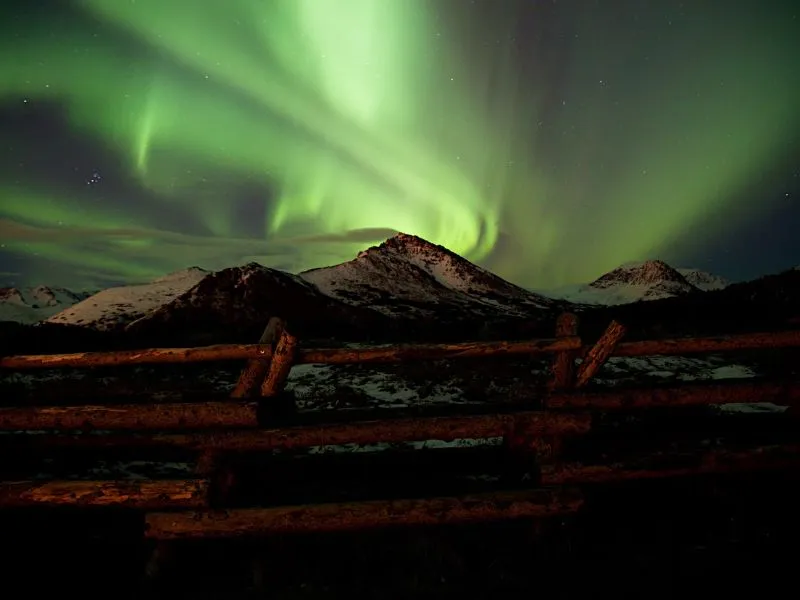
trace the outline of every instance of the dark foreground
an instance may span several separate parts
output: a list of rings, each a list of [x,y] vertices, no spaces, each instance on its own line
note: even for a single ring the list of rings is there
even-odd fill
[[[576,517],[537,524],[527,521],[440,528],[300,536],[252,541],[207,541],[178,545],[158,577],[148,582],[143,575],[152,546],[141,540],[141,515],[93,512],[90,521],[74,512],[3,512],[0,516],[4,544],[3,585],[11,595],[135,598],[325,598],[351,597],[386,598],[437,598],[544,594],[549,598],[612,596],[616,598],[678,598],[712,596],[728,598],[778,598],[791,595],[797,570],[800,493],[797,474],[774,474],[642,482],[588,489],[586,507]]]

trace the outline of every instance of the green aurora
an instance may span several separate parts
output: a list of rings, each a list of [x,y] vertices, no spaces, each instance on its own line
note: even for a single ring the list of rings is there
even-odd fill
[[[215,269],[251,260],[293,271],[343,261],[397,231],[415,234],[447,247],[519,284],[542,288],[590,279],[626,261],[675,254],[685,231],[708,222],[705,235],[712,239],[770,206],[739,193],[782,158],[785,148],[798,138],[800,95],[796,22],[780,10],[763,10],[763,3],[744,2],[734,11],[720,1],[656,2],[661,7],[640,11],[638,2],[482,2],[418,0],[76,0],[50,12],[26,9],[0,25],[0,105],[45,104],[62,110],[70,135],[89,141],[118,162],[126,184],[111,182],[104,196],[84,183],[72,187],[41,173],[19,178],[0,168],[0,234],[5,255],[47,261],[75,282],[140,281],[194,264]],[[3,146],[32,152],[49,140],[13,140],[0,133]]]

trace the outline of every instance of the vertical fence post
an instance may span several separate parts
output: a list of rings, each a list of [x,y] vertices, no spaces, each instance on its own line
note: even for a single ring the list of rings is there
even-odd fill
[[[231,395],[232,398],[244,398],[257,396],[259,387],[267,374],[277,345],[285,326],[283,320],[273,316],[269,321],[258,342],[265,347],[265,358],[252,359],[248,362],[243,370]]]
[[[548,386],[550,390],[557,390],[561,391],[571,388],[574,384],[575,363],[576,351],[563,351],[555,354],[552,366],[552,377]],[[571,337],[578,335],[578,318],[576,314],[566,312],[559,315],[556,324],[555,338]]]

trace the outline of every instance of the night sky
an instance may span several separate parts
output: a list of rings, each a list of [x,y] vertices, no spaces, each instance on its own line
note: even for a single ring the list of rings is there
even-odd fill
[[[198,0],[5,0],[0,7],[0,285],[52,284],[76,289],[147,280],[192,265],[216,269],[252,261],[292,271],[341,262],[400,230],[446,246],[520,285],[542,289],[592,279],[624,262],[658,257],[676,266],[695,266],[738,280],[800,265],[800,5],[794,0]]]

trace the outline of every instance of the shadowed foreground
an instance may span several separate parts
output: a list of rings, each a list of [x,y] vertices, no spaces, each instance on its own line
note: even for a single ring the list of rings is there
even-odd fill
[[[789,585],[794,564],[793,551],[800,528],[796,475],[774,474],[764,475],[640,482],[587,489],[585,508],[576,516],[535,523],[526,520],[478,525],[278,537],[247,541],[202,541],[175,545],[150,582],[141,579],[152,546],[141,540],[141,516],[108,513],[63,519],[63,512],[2,512],[6,554],[4,584],[33,594],[55,592],[85,596],[228,598],[336,598],[344,594],[378,598],[472,596],[476,593],[539,593],[568,598],[606,594],[634,598],[694,597],[708,593],[726,597],[774,597]]]

